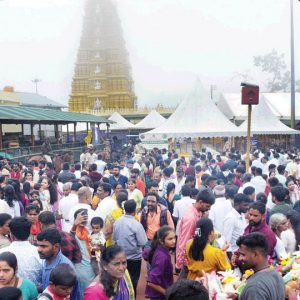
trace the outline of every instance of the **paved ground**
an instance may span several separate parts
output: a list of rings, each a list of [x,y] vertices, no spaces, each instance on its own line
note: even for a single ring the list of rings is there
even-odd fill
[[[142,260],[142,263],[141,274],[137,289],[137,300],[141,300],[146,299],[145,296],[146,278],[147,274],[146,269],[146,264],[144,260]]]

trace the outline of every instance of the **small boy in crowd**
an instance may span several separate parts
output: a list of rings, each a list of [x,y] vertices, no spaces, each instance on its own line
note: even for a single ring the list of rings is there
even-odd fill
[[[91,262],[94,272],[98,275],[99,273],[99,269],[98,264],[100,260],[100,256],[102,251],[104,250],[104,246],[106,242],[105,237],[103,231],[104,223],[102,218],[100,217],[93,217],[91,221],[92,232],[89,238],[90,242],[91,250],[91,256],[92,254]]]
[[[72,290],[76,283],[77,279],[76,275],[74,271],[68,264],[62,263],[55,267],[51,272],[48,287],[44,290],[42,294],[39,295],[38,300],[70,300],[70,297]]]

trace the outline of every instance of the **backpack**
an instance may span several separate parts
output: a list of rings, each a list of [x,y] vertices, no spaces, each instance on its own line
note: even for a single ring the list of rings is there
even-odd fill
[[[214,166],[210,166],[209,169],[211,173],[212,176],[216,176],[218,174],[217,170],[217,166],[212,167]]]

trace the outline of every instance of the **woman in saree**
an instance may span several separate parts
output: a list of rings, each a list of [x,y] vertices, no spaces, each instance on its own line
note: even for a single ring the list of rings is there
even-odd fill
[[[93,283],[85,290],[84,295],[84,300],[95,300],[93,299],[102,300],[134,300],[135,298],[133,287],[131,281],[129,274],[127,270],[127,263],[126,256],[122,248],[116,244],[105,249],[102,254],[100,264],[101,271],[100,272],[99,281]]]
[[[114,209],[107,217],[105,221],[105,226],[104,230],[106,241],[106,247],[113,245],[112,235],[113,229],[113,225],[120,217],[124,215],[123,204],[127,199],[128,201],[128,195],[125,189],[125,192],[120,192],[117,197],[116,199],[118,207],[119,208]]]

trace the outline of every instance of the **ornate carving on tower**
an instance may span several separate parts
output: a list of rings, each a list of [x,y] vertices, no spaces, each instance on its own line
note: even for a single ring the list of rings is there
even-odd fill
[[[83,112],[83,111],[99,109],[135,109],[137,100],[133,88],[133,81],[131,75],[131,68],[122,33],[121,24],[116,8],[112,0],[87,0],[84,17],[82,34],[80,42],[72,85],[72,90],[69,101],[69,111]]]

